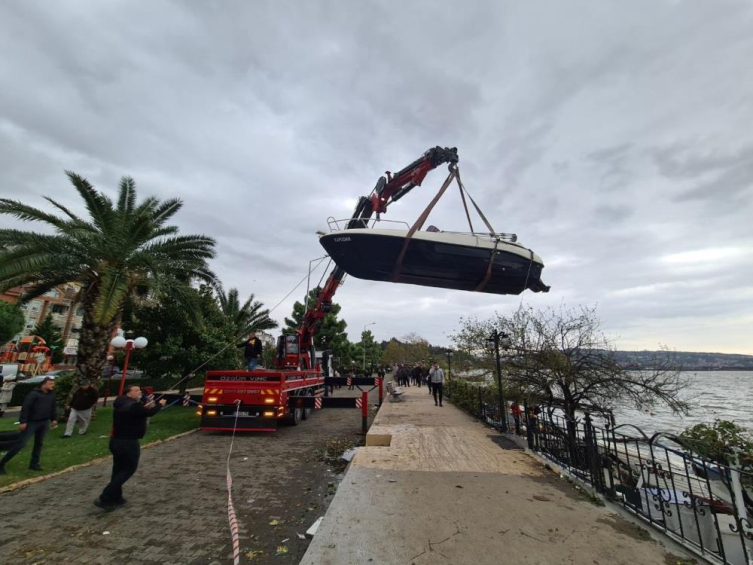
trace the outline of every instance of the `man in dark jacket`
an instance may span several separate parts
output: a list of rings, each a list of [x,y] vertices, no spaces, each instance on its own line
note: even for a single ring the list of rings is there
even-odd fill
[[[146,404],[141,403],[141,390],[139,386],[132,384],[126,394],[117,398],[113,404],[113,426],[109,444],[109,448],[113,456],[113,466],[111,480],[94,504],[99,507],[109,511],[126,502],[122,495],[122,488],[124,484],[137,470],[140,456],[140,445],[139,440],[143,438],[146,432],[148,418],[154,415],[166,404],[166,400],[162,399],[156,404],[152,401]]]
[[[244,348],[244,357],[249,371],[254,370],[259,364],[262,354],[262,341],[256,337],[254,332],[251,332],[247,340],[237,345],[236,348]]]
[[[76,422],[80,420],[79,435],[85,435],[91,420],[92,408],[96,403],[98,399],[98,391],[87,381],[83,381],[82,384],[73,395],[70,405],[70,413],[65,432],[61,438],[71,438]]]
[[[17,442],[0,461],[0,475],[6,473],[4,466],[9,461],[24,448],[33,434],[35,440],[29,469],[41,472],[40,458],[45,436],[49,427],[57,428],[57,417],[55,403],[54,380],[50,378],[44,378],[39,389],[35,389],[28,393],[24,400],[19,420],[20,424],[19,429],[21,434]]]

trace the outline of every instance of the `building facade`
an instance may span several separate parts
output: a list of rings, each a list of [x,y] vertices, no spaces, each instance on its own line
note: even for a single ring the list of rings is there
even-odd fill
[[[48,314],[51,315],[53,325],[61,332],[64,349],[65,363],[74,363],[78,345],[78,338],[83,318],[83,310],[78,300],[81,287],[78,283],[66,283],[55,288],[42,295],[20,306],[25,318],[23,330],[15,337],[14,341],[30,335],[36,325],[44,321]],[[0,300],[13,303],[19,303],[27,287],[15,287],[0,295]]]

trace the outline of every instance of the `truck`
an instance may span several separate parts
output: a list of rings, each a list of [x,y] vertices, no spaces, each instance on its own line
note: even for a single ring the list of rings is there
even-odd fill
[[[325,387],[329,381],[331,355],[329,351],[323,351],[319,362],[314,345],[314,339],[319,327],[332,306],[332,300],[347,273],[335,265],[313,303],[307,307],[301,324],[294,334],[278,336],[274,369],[257,368],[252,371],[226,370],[207,371],[201,402],[196,411],[201,418],[200,429],[211,430],[274,432],[282,421],[295,426],[311,416],[312,406],[326,404]],[[447,162],[451,168],[458,166],[457,148],[435,147],[425,152],[421,157],[397,173],[388,172],[378,180],[372,193],[359,199],[353,217],[347,221],[346,230],[366,227],[372,215],[386,212],[388,205],[396,201],[421,184],[428,173],[435,168]],[[345,406],[342,402],[331,399],[330,406]],[[356,404],[366,410],[363,400]],[[367,379],[354,379],[362,383]]]

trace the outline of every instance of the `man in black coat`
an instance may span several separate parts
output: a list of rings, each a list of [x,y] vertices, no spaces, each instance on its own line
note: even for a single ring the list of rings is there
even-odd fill
[[[29,469],[41,472],[40,458],[45,436],[50,426],[53,428],[57,427],[57,418],[54,389],[54,380],[50,378],[44,378],[39,389],[35,389],[28,393],[24,400],[19,420],[20,424],[19,429],[21,434],[17,442],[0,461],[0,475],[6,473],[4,466],[9,461],[24,448],[26,444],[33,435],[35,439]]]
[[[117,398],[113,404],[113,426],[109,444],[109,448],[113,456],[113,468],[110,482],[104,489],[99,498],[93,502],[96,506],[109,511],[126,502],[122,495],[122,488],[124,484],[137,470],[140,457],[140,444],[139,440],[143,438],[146,432],[148,418],[156,414],[166,403],[165,399],[160,400],[156,405],[152,400],[146,404],[141,403],[141,390],[139,386],[132,384],[126,394]]]
[[[256,337],[255,333],[251,332],[247,340],[236,345],[237,348],[244,348],[244,357],[249,371],[253,371],[258,365],[261,359],[262,353],[262,343],[260,339]]]

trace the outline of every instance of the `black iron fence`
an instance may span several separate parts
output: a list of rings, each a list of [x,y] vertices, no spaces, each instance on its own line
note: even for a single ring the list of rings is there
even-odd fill
[[[753,493],[753,473],[696,456],[684,450],[672,435],[656,434],[650,438],[633,425],[610,426],[608,422],[595,422],[589,414],[573,420],[549,411],[523,405],[519,417],[508,412],[508,429],[525,437],[530,448],[568,471],[570,475],[588,485],[608,499],[621,505],[677,541],[711,561],[733,565],[753,565],[753,501],[749,493]],[[449,387],[453,403],[493,427],[501,429],[496,388],[463,384]]]

